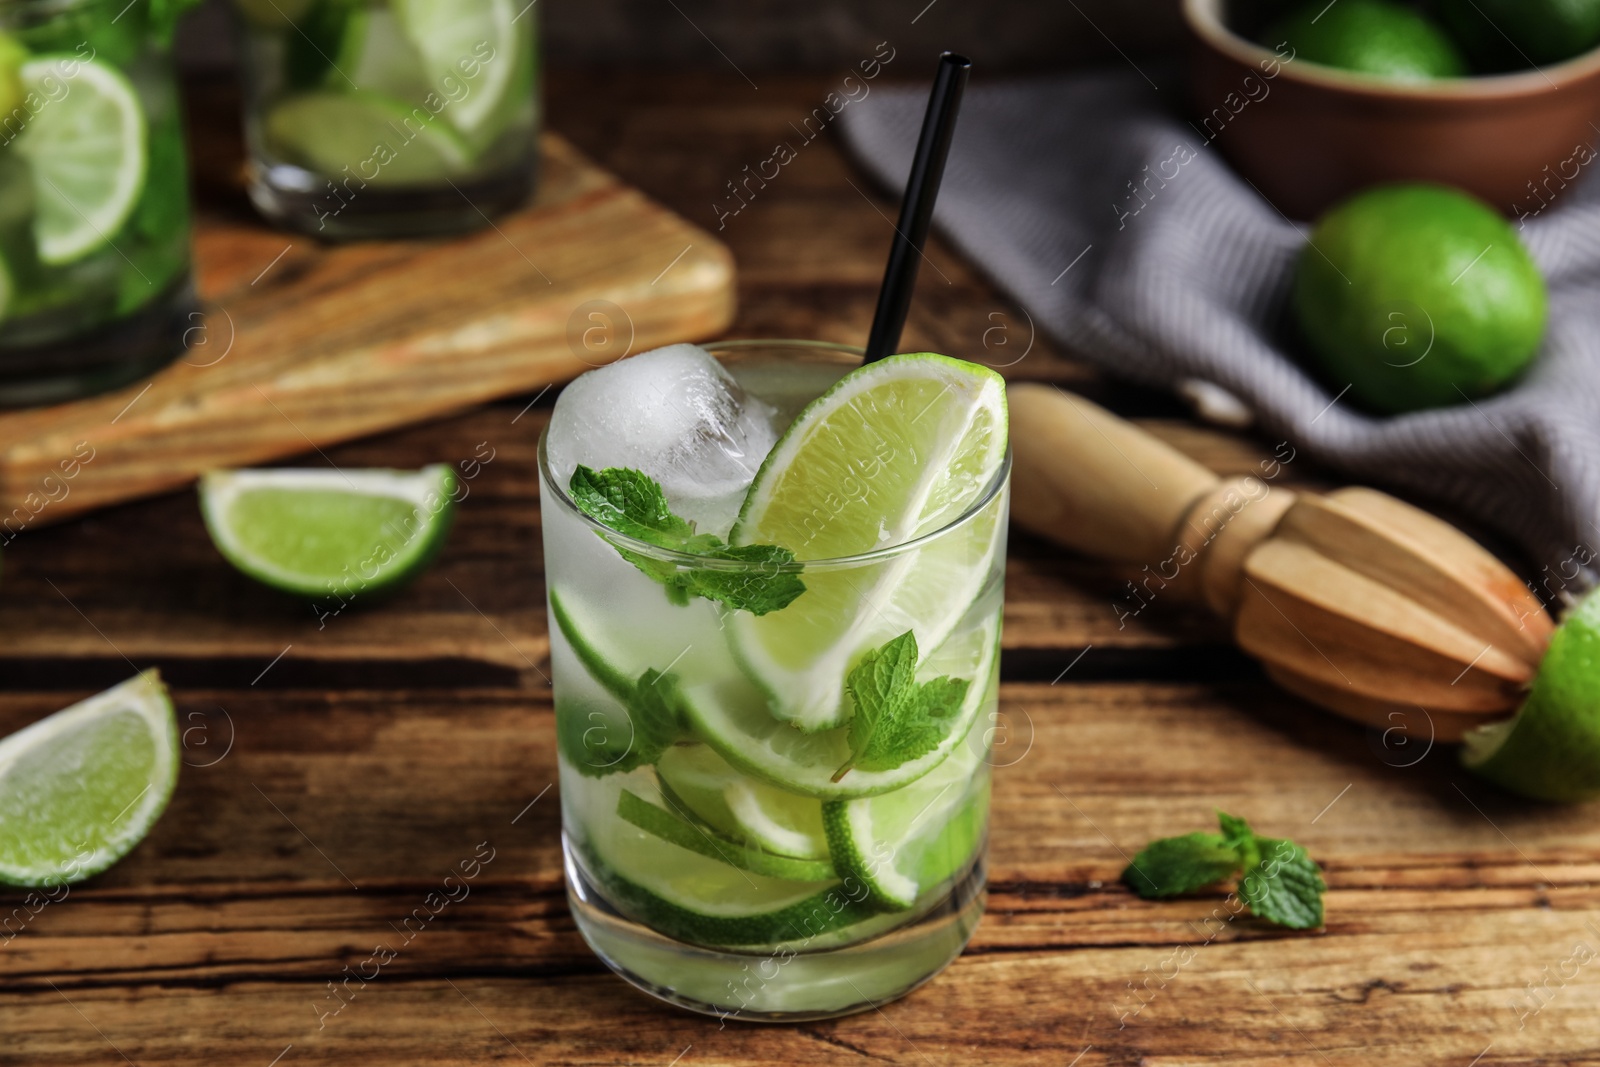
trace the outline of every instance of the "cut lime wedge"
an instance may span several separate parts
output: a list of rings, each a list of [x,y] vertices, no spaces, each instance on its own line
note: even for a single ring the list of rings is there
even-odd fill
[[[426,108],[376,93],[317,91],[286,98],[269,112],[265,124],[268,140],[284,156],[324,175],[341,175],[347,167],[351,180],[387,187],[434,183],[467,170],[471,155],[469,148],[449,125],[434,118]]]
[[[599,779],[570,776],[564,771],[561,784],[564,809],[581,824],[583,849],[595,872],[618,903],[657,930],[684,940],[709,945],[758,945],[793,940],[863,918],[875,910],[865,905],[865,892],[859,905],[845,899],[833,874],[819,881],[778,878],[741,868],[681,846],[618,816],[625,789],[638,792],[640,800],[656,805],[662,800],[653,782],[638,774]],[[835,895],[839,900],[831,910],[827,904]]]
[[[1513,719],[1482,726],[1466,734],[1461,758],[1468,768],[1508,790],[1537,799],[1556,802],[1576,802],[1600,798],[1600,595],[1592,593],[1567,614],[1554,633],[1524,704]]]
[[[420,574],[444,542],[453,515],[455,479],[450,467],[436,464],[416,472],[384,470],[247,470],[209,473],[201,480],[199,490],[203,516],[214,544],[228,561],[244,573],[272,587],[305,597],[344,596],[392,588]]]
[[[133,86],[119,71],[105,63],[66,56],[48,56],[24,63],[20,74],[26,90],[45,102],[31,117],[14,144],[33,169],[37,200],[35,231],[40,259],[51,266],[71,263],[111,244],[139,200],[148,171],[146,118]]]
[[[824,819],[837,870],[847,879],[853,876],[868,887],[875,904],[899,911],[912,908],[919,896],[953,876],[971,860],[983,836],[987,813],[987,768],[982,763],[982,746],[965,743],[932,771],[907,787],[883,795],[824,804]]]
[[[677,745],[667,750],[656,764],[657,773],[670,796],[719,832],[774,854],[810,860],[827,860],[829,855],[820,804],[816,799],[790,793],[742,774],[708,745]]]
[[[764,694],[747,680],[733,677],[684,688],[684,712],[694,733],[737,769],[793,793],[824,800],[845,799],[882,794],[908,785],[941,764],[966,738],[983,709],[993,706],[997,694],[999,613],[989,610],[979,624],[964,629],[927,659],[916,672],[919,682],[942,676],[971,680],[964,703],[952,720],[950,732],[935,750],[891,770],[869,771],[856,768],[837,782],[833,776],[851,757],[847,727],[806,733],[770,715]]]
[[[56,713],[0,741],[0,883],[27,886],[50,886],[81,881],[108,869],[140,843],[168,804],[178,776],[178,730],[172,705],[156,671],[148,671],[120,685]]]
[[[340,65],[359,89],[377,92],[411,104],[423,104],[433,87],[423,71],[423,62],[395,13],[386,7],[366,10],[359,24],[359,33],[351,32]]]
[[[619,800],[618,815],[626,821],[682,848],[741,869],[776,878],[798,881],[826,881],[835,877],[831,863],[776,855],[716,834],[686,817],[688,813],[679,811],[672,797],[663,794],[661,804],[654,804],[625,789]]]
[[[986,368],[937,354],[893,356],[852,372],[805,409],[769,454],[752,485],[730,539],[733,544],[781,544],[803,561],[850,556],[911,542],[955,522],[990,493],[1003,465],[1008,442],[1004,380]],[[996,495],[984,509],[932,541],[867,566],[806,568],[807,592],[787,608],[763,616],[735,613],[728,627],[735,654],[768,696],[775,714],[804,730],[827,730],[849,719],[843,680],[864,653],[910,630],[923,650],[940,646],[992,575],[995,546],[1004,533],[1005,501]]]
[[[509,0],[392,0],[392,7],[422,60],[425,76],[441,98],[450,101],[444,116],[465,134],[476,132],[496,111],[506,93],[512,89],[522,47],[515,23],[532,5]]]

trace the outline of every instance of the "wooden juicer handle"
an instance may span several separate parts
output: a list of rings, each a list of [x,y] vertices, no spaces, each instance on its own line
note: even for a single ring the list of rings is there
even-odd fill
[[[1232,622],[1235,640],[1284,688],[1347,717],[1385,728],[1426,718],[1430,736],[1452,742],[1474,727],[1515,713],[1554,627],[1540,601],[1498,559],[1450,525],[1385,493],[1351,487],[1323,495],[1295,493],[1254,475],[1225,479],[1097,405],[1052,386],[1021,384],[1009,388],[1014,466],[1013,517],[1018,525],[1081,553],[1123,565],[1133,573],[1130,597],[1197,600]]]

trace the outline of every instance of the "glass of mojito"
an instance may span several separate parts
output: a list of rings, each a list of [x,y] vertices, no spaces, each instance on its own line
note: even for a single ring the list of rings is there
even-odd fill
[[[182,350],[184,334],[198,319],[190,277],[189,207],[184,137],[169,49],[176,3],[127,5],[126,0],[11,0],[0,4],[0,404],[55,402],[127,383],[163,365]]]
[[[989,369],[934,354],[900,355],[863,366],[860,349],[806,341],[740,341],[658,349],[588,373],[565,388],[541,443],[539,461],[567,885],[577,926],[600,958],[633,984],[671,1003],[726,1017],[783,1022],[845,1014],[904,994],[944,968],[965,946],[983,909],[992,720],[996,707],[1010,463],[1003,381]]]
[[[250,154],[250,196],[261,213],[279,225],[331,239],[431,235],[470,231],[525,202],[534,184],[539,116],[536,5],[526,0],[234,0],[244,61],[246,131]]]

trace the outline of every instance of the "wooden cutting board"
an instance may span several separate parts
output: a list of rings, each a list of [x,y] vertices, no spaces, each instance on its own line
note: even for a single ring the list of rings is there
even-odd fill
[[[733,262],[727,247],[588,161],[561,138],[545,135],[540,192],[530,206],[476,234],[446,241],[401,241],[332,245],[277,231],[249,218],[200,220],[196,235],[196,274],[206,311],[190,329],[186,354],[152,378],[119,391],[73,403],[0,415],[0,529],[10,534],[98,507],[182,487],[206,470],[263,463],[568,380],[586,369],[660,344],[709,338],[726,329],[734,313]]]

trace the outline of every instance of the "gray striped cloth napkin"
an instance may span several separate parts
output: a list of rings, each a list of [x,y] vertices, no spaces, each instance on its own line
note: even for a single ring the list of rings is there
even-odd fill
[[[1404,490],[1449,506],[1515,539],[1547,570],[1539,583],[1548,591],[1594,584],[1588,564],[1600,555],[1600,405],[1600,184],[1586,181],[1558,207],[1524,221],[1521,235],[1550,283],[1552,315],[1544,347],[1530,373],[1511,391],[1471,404],[1391,418],[1373,418],[1337,398],[1298,363],[1282,344],[1291,271],[1307,228],[1285,218],[1234,173],[1197,130],[1169,110],[1140,74],[1118,72],[974,87],[967,95],[935,217],[944,233],[1059,342],[1116,374],[1183,393],[1237,398],[1263,429],[1359,482]],[[925,90],[883,87],[840,115],[846,142],[876,180],[896,191],[905,183],[926,98]]]

